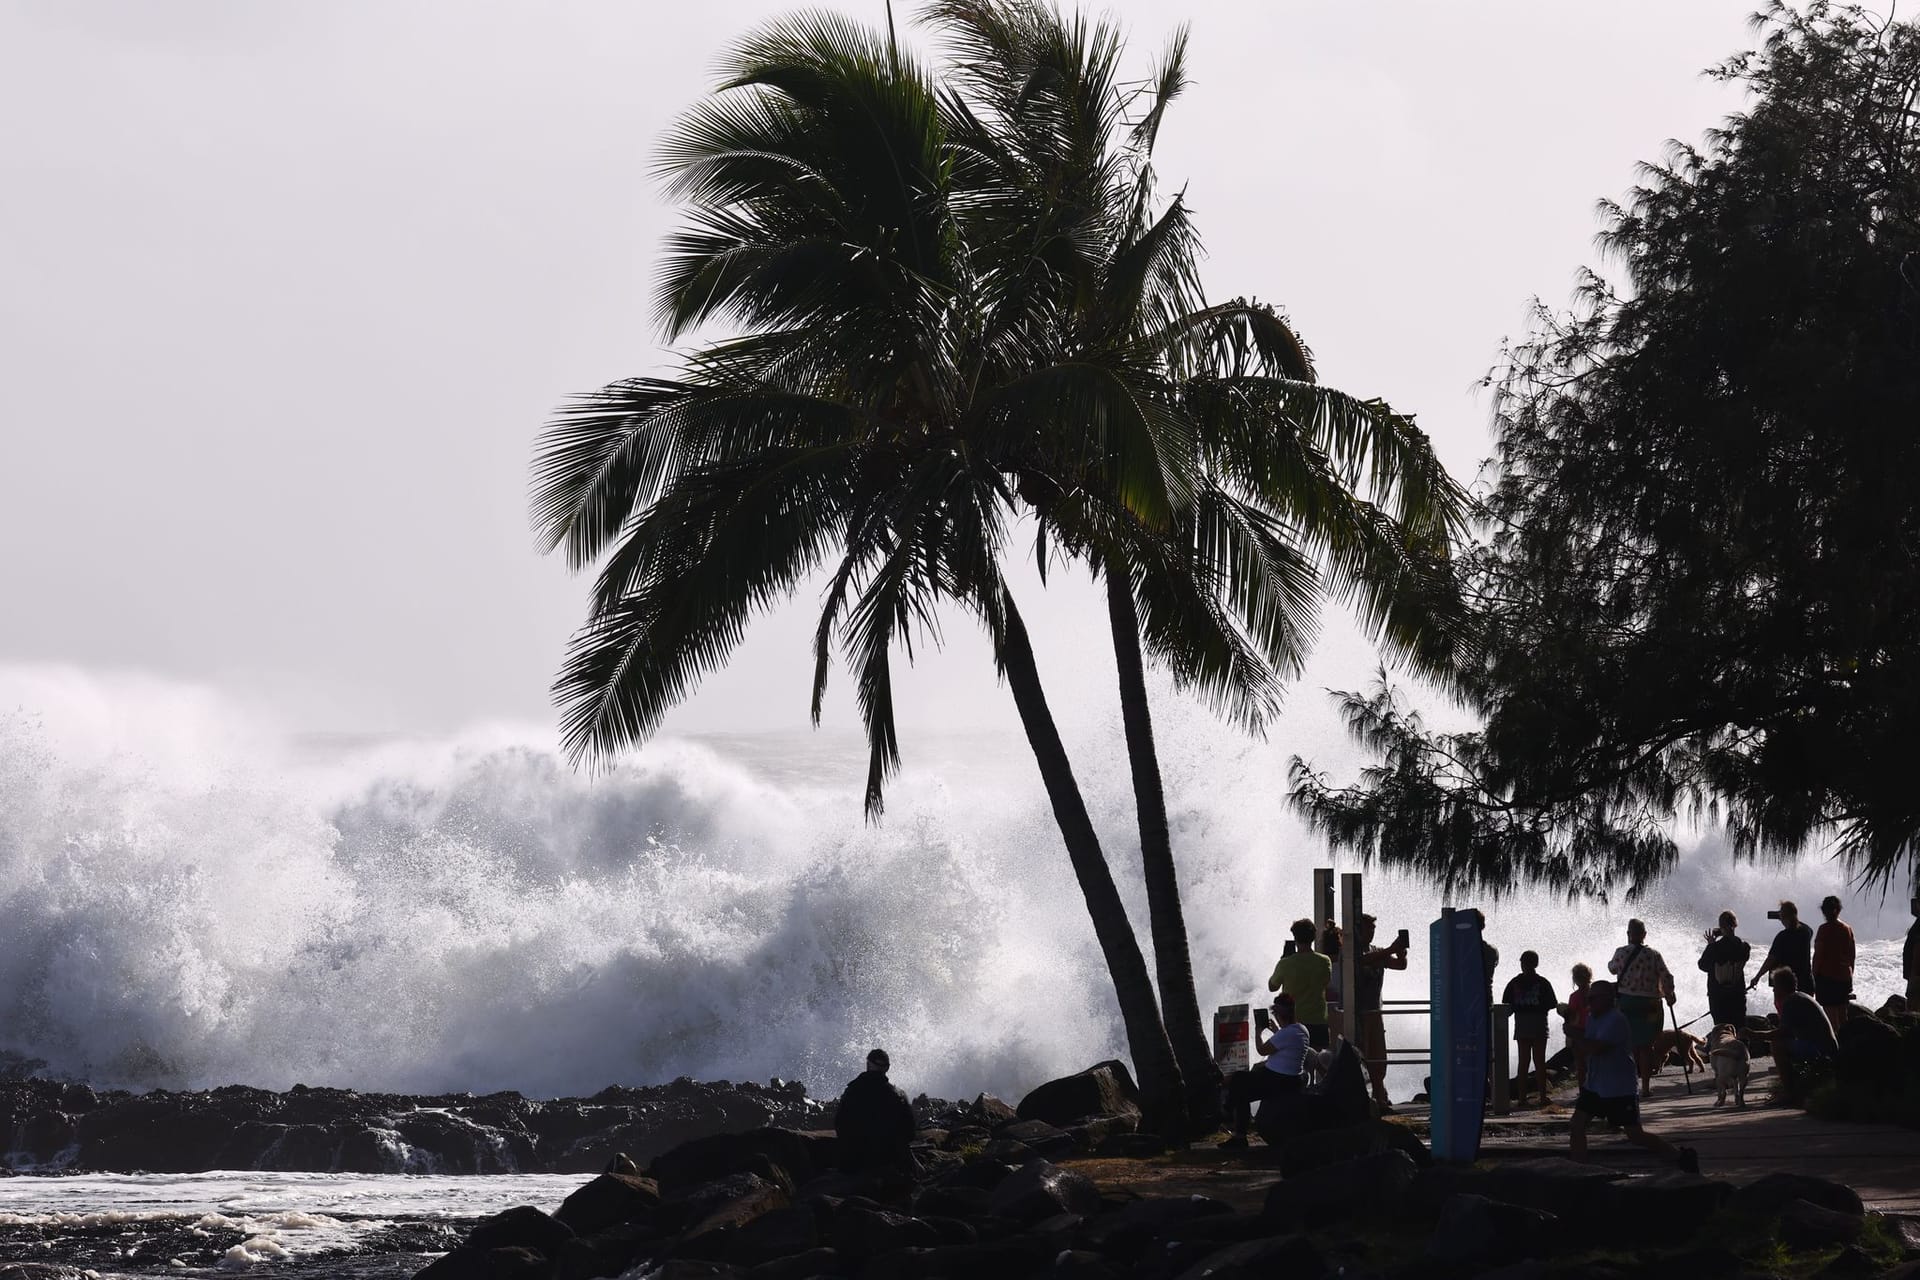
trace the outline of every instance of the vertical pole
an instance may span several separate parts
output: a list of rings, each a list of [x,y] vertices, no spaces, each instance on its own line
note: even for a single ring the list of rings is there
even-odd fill
[[[1340,924],[1344,937],[1340,963],[1342,1002],[1342,1033],[1351,1042],[1358,1038],[1358,920],[1362,910],[1362,878],[1360,873],[1343,873],[1340,878]]]
[[[1430,977],[1430,1029],[1429,1074],[1430,1142],[1435,1159],[1446,1162],[1460,1161],[1453,1103],[1454,1014],[1452,974],[1453,952],[1452,940],[1454,908],[1442,907],[1439,918],[1429,928]]]
[[[1496,1003],[1491,1008],[1490,1048],[1489,1059],[1493,1072],[1492,1087],[1493,1113],[1498,1116],[1505,1116],[1511,1111],[1509,1056],[1509,1037],[1510,1007],[1502,1003]]]
[[[1335,917],[1335,871],[1331,868],[1314,868],[1313,873],[1313,895],[1310,916],[1315,932],[1315,946],[1324,954],[1326,950],[1325,922]]]

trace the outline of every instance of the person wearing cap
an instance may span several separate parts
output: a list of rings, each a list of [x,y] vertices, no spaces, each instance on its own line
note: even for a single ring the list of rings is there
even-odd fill
[[[1232,1135],[1220,1144],[1223,1149],[1243,1149],[1248,1146],[1247,1133],[1252,1123],[1252,1106],[1298,1095],[1302,1088],[1302,1071],[1309,1042],[1306,1028],[1296,1019],[1296,1001],[1283,992],[1272,1001],[1273,1026],[1261,1025],[1256,1034],[1256,1048],[1264,1060],[1247,1070],[1234,1072],[1228,1077],[1228,1108],[1233,1126]]]
[[[910,1148],[916,1131],[915,1115],[904,1093],[889,1081],[890,1059],[884,1050],[876,1048],[867,1055],[866,1070],[847,1085],[836,1107],[834,1122],[840,1170],[847,1173],[897,1172],[911,1174],[916,1171]]]

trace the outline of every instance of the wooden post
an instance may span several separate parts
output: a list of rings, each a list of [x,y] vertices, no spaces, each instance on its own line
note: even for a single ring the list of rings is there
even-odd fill
[[[1340,878],[1340,924],[1343,934],[1340,968],[1342,999],[1342,1033],[1347,1040],[1355,1040],[1358,1030],[1357,1005],[1358,983],[1358,921],[1362,911],[1362,876],[1358,873],[1343,873]]]

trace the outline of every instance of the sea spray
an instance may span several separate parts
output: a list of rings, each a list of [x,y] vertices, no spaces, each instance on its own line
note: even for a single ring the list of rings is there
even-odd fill
[[[0,1051],[64,1076],[129,1087],[322,1084],[413,1092],[513,1089],[544,1097],[675,1078],[800,1078],[818,1093],[835,1093],[874,1043],[888,1047],[907,1086],[944,1096],[1008,1093],[1125,1050],[1111,991],[1037,777],[1018,735],[918,736],[880,823],[860,815],[861,744],[843,735],[754,735],[655,742],[595,776],[571,768],[540,729],[490,728],[434,740],[312,744],[278,734],[205,698],[143,683],[0,716]],[[1325,850],[1284,811],[1283,764],[1302,739],[1253,743],[1168,695],[1159,718],[1170,808],[1202,1005],[1264,997],[1264,979]],[[1681,1020],[1705,1010],[1693,966],[1701,930],[1724,905],[1737,909],[1759,955],[1772,931],[1761,915],[1777,896],[1797,896],[1805,914],[1840,878],[1818,858],[1780,875],[1702,846],[1644,904],[1574,905],[1526,894],[1490,906],[1503,983],[1530,946],[1557,987],[1576,958],[1602,969],[1628,914],[1643,914],[1681,981]],[[1076,729],[1075,763],[1137,928],[1146,932],[1129,783],[1117,724]],[[1419,936],[1440,898],[1422,885],[1371,874],[1366,896],[1387,937],[1403,924]],[[1860,994],[1875,1002],[1894,988],[1891,945],[1864,945]],[[1904,928],[1900,903],[1849,908],[1864,940]],[[1424,995],[1424,957],[1388,979],[1389,1000]],[[1390,1020],[1395,1047],[1424,1045],[1424,1019]],[[1323,761],[1341,745],[1307,714]],[[1397,1095],[1419,1086],[1415,1068],[1394,1076]]]

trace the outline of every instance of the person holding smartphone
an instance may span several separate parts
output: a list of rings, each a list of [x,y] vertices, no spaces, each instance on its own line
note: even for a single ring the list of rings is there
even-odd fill
[[[1377,931],[1376,918],[1363,913],[1358,920],[1355,936],[1359,947],[1356,981],[1356,1042],[1370,1077],[1373,1100],[1384,1113],[1393,1109],[1385,1086],[1387,1055],[1382,999],[1385,970],[1407,970],[1410,939],[1407,929],[1400,929],[1389,947],[1377,948],[1372,945]]]
[[[1232,1072],[1227,1081],[1228,1110],[1233,1127],[1232,1135],[1220,1144],[1222,1149],[1245,1149],[1248,1145],[1247,1133],[1252,1124],[1253,1106],[1301,1093],[1304,1058],[1309,1045],[1307,1029],[1296,1020],[1295,998],[1281,992],[1272,1001],[1272,1025],[1265,1016],[1268,1010],[1256,1010],[1255,1048],[1264,1060],[1247,1070]]]

